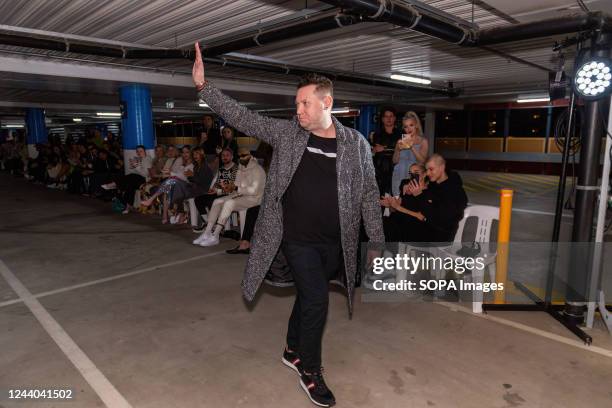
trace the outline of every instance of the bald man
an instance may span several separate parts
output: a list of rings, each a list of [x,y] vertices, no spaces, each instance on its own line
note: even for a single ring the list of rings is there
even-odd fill
[[[432,242],[453,242],[459,223],[463,216],[463,212],[467,205],[467,196],[463,188],[461,178],[457,172],[447,172],[445,159],[440,154],[434,154],[426,161],[426,173],[430,183],[425,190],[423,183],[419,183],[415,180],[411,181],[406,188],[418,201],[420,220],[425,222],[428,239]]]
[[[242,147],[238,149],[239,161],[239,167],[235,183],[224,184],[222,189],[230,195],[216,199],[213,203],[208,218],[208,223],[204,232],[201,236],[196,239],[193,243],[204,247],[217,245],[219,242],[219,236],[232,212],[244,210],[260,205],[262,200],[266,178],[265,171],[253,157],[248,149]]]

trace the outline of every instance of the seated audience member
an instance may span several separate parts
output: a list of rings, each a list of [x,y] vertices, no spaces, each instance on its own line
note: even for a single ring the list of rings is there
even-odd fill
[[[250,242],[253,234],[256,221],[260,210],[260,205],[252,207],[247,210],[245,224],[239,241],[239,245],[232,249],[226,250],[226,253],[231,254],[250,254]]]
[[[47,166],[47,171],[48,175],[47,180],[47,187],[50,188],[66,189],[67,178],[70,172],[71,168],[70,164],[68,163],[67,156],[60,145],[56,145],[52,147],[52,151],[49,157],[49,162]]]
[[[226,189],[229,195],[216,199],[213,203],[208,218],[208,224],[203,234],[198,239],[194,240],[194,244],[204,246],[211,246],[219,244],[219,236],[227,221],[233,211],[239,211],[260,205],[263,195],[266,177],[264,170],[246,148],[239,148],[239,168],[235,183],[230,184]]]
[[[205,214],[210,208],[214,200],[228,194],[228,189],[232,186],[235,181],[238,170],[238,165],[233,160],[233,152],[229,149],[222,150],[221,159],[222,164],[217,171],[215,184],[208,190],[206,194],[195,196],[195,204],[200,214]],[[194,228],[194,232],[201,232],[205,229],[203,226],[200,228]]]
[[[149,176],[151,184],[159,184],[162,177],[164,166],[167,160],[165,147],[162,145],[157,145],[155,148],[155,155],[152,161],[152,165],[149,171]]]
[[[108,151],[104,149],[100,149],[98,152],[98,156],[93,163],[93,173],[90,177],[90,185],[92,193],[97,195],[102,194],[100,190],[102,185],[111,182],[117,173],[117,163],[113,156],[109,155]]]
[[[184,189],[184,185],[188,183],[188,176],[193,175],[194,163],[193,165],[191,150],[189,146],[183,146],[181,150],[181,157],[174,162],[168,171],[170,176],[164,181],[161,184],[154,194],[147,200],[141,203],[142,206],[147,207],[151,205],[155,199],[163,194],[163,204],[162,223],[165,224],[169,222],[169,206],[179,201],[175,198],[175,193]],[[183,209],[182,205],[178,205],[179,218],[177,223],[181,224],[186,222],[186,218]]]
[[[218,151],[220,155],[224,149],[230,149],[233,154],[233,159],[236,163],[238,159],[238,145],[236,139],[236,134],[235,129],[228,126],[225,126],[222,131],[221,150]]]
[[[381,199],[381,205],[388,208],[393,209],[389,217],[383,217],[383,224],[386,242],[410,242],[414,243],[431,241],[427,229],[424,223],[422,214],[419,213],[420,207],[419,200],[409,190],[408,185],[413,179],[425,190],[428,184],[425,174],[425,166],[416,163],[410,166],[409,178],[402,181],[400,189],[402,195],[398,198],[388,196]]]
[[[168,145],[166,153],[166,160],[162,168],[161,181],[169,177],[172,170],[176,170],[180,166],[182,165],[182,158],[179,157],[179,152],[174,145]]]
[[[38,183],[45,183],[47,179],[47,168],[51,154],[51,151],[47,145],[40,144],[36,144],[35,147],[36,152],[35,157],[29,158],[26,160],[27,165],[27,169],[28,179],[32,180]]]
[[[463,188],[461,178],[457,172],[446,172],[446,163],[443,157],[438,154],[434,154],[426,161],[426,172],[429,182],[427,188],[413,179],[406,187],[407,191],[417,198],[419,209],[419,218],[422,218],[428,230],[430,242],[453,242],[459,223],[463,216],[464,210],[467,206],[467,196]]]
[[[206,162],[204,150],[200,147],[193,148],[193,164],[192,168],[186,168],[184,174],[187,178],[187,181],[176,178],[171,178],[165,181],[155,194],[149,199],[141,203],[148,208],[158,196],[164,193],[169,195],[173,204],[179,204],[179,209],[181,203],[185,200],[206,193],[212,182],[213,174]]]
[[[145,146],[139,145],[136,149],[136,156],[130,159],[128,163],[128,168],[125,175],[116,180],[117,188],[120,192],[119,198],[125,207],[123,214],[127,214],[129,210],[133,208],[135,193],[146,181],[149,176],[149,170],[151,166],[152,160],[146,153]]]

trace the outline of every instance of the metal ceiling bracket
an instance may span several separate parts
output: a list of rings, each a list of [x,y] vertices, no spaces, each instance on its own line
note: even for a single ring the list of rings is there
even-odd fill
[[[262,33],[261,29],[259,29],[257,34],[253,37],[253,41],[259,46],[262,46],[262,44],[260,43],[258,39],[259,37]]]
[[[379,0],[379,8],[377,12],[373,15],[372,16],[368,16],[369,18],[376,19],[382,15],[386,10],[387,12],[387,1],[389,0]],[[393,8],[393,3],[391,3],[391,7]]]

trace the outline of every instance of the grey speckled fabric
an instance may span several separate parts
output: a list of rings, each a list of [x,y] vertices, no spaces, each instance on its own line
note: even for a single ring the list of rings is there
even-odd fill
[[[242,284],[243,294],[247,300],[252,301],[279,250],[283,233],[282,210],[281,199],[287,188],[306,148],[309,132],[300,127],[297,119],[289,120],[275,119],[263,116],[249,110],[225,94],[208,82],[198,96],[204,101],[229,124],[245,134],[255,137],[271,145],[274,149],[263,198],[251,245],[251,252],[247,262]],[[365,138],[358,131],[343,126],[337,119],[333,118],[336,129],[337,145],[337,169],[338,199],[340,215],[341,239],[345,268],[345,280],[348,298],[349,312],[351,314],[357,264],[357,256],[360,222],[362,216],[367,234],[371,242],[384,243],[384,238],[378,188],[375,179],[375,174],[370,147]]]

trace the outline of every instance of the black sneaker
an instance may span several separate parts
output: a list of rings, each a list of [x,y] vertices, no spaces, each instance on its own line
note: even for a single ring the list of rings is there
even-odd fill
[[[323,378],[323,369],[322,367],[317,371],[310,373],[302,372],[300,382],[301,385],[311,401],[318,406],[327,407],[334,406],[336,402],[333,394],[326,384]]]
[[[283,364],[296,371],[300,376],[303,372],[301,360],[296,352],[292,351],[288,351],[285,348],[282,359]]]
[[[200,233],[204,231],[206,227],[206,224],[203,224],[199,226],[192,226],[192,231],[195,233]]]

